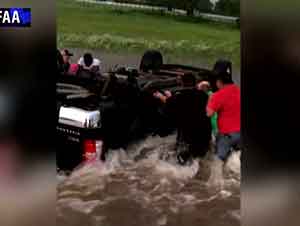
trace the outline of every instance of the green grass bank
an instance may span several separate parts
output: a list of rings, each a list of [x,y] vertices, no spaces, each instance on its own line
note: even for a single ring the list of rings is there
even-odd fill
[[[150,48],[158,49],[165,55],[177,57],[199,58],[208,63],[214,62],[217,58],[224,57],[231,59],[236,67],[240,67],[240,30],[233,25],[206,21],[202,19],[198,19],[181,16],[162,15],[156,12],[142,11],[130,9],[124,9],[100,5],[74,2],[76,0],[57,0],[57,27],[58,33],[57,38],[59,48],[66,47],[75,48],[102,49],[116,53],[128,52],[141,53]]]

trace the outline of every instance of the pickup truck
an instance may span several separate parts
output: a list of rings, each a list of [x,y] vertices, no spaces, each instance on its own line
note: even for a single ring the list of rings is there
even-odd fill
[[[153,70],[149,67],[145,70],[134,68],[119,67],[107,73],[103,73],[98,80],[92,80],[84,79],[74,76],[63,75],[58,78],[57,83],[56,97],[57,103],[57,139],[58,143],[57,158],[57,168],[60,170],[71,170],[84,161],[86,161],[97,158],[105,160],[105,155],[109,149],[126,148],[128,144],[152,134],[163,136],[168,135],[175,131],[174,125],[167,120],[160,112],[161,104],[157,99],[153,98],[153,92],[166,90],[175,91],[180,89],[178,82],[178,77],[188,73],[193,73],[199,81],[204,80],[211,80],[213,77],[213,71],[206,69],[174,64],[161,64]]]

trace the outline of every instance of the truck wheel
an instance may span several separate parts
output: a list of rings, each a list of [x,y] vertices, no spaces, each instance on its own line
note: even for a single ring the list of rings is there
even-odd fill
[[[232,76],[232,65],[231,61],[230,61],[226,59],[221,59],[217,60],[214,66],[213,71],[216,73],[227,73],[231,78]]]
[[[159,51],[155,50],[149,50],[145,52],[141,60],[140,66],[140,70],[144,72],[148,72],[151,70],[155,71],[158,70],[159,70],[163,63],[163,59],[162,55]]]

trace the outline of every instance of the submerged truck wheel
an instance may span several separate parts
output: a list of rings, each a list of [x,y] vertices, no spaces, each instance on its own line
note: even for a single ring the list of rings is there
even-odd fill
[[[144,72],[149,72],[150,70],[155,71],[159,70],[160,68],[163,64],[163,59],[162,55],[159,51],[155,50],[149,50],[145,52],[141,60],[140,66],[140,70]]]

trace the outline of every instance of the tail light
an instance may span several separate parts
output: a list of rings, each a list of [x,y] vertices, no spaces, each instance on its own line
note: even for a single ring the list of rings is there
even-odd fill
[[[100,140],[84,140],[84,145],[83,143],[84,149],[84,159],[87,161],[98,159],[100,159],[100,158],[102,151],[103,142]]]

